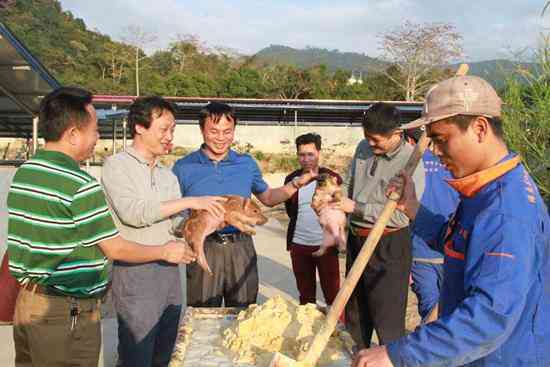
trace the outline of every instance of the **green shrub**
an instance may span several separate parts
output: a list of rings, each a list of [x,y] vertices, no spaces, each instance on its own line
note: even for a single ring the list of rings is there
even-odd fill
[[[510,148],[521,155],[524,164],[534,179],[541,193],[547,202],[550,200],[550,45],[549,38],[545,37],[545,41],[538,54],[536,72],[520,69],[516,70],[521,79],[514,75],[509,77],[503,92],[503,100],[504,104],[503,117],[506,140]]]

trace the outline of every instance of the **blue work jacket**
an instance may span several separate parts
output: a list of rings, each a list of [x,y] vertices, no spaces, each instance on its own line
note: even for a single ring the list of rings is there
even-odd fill
[[[451,174],[434,154],[430,150],[426,150],[422,158],[423,159],[425,175],[425,189],[420,200],[421,204],[431,212],[449,218],[455,211],[459,201],[459,194],[448,184],[447,180],[452,178]],[[415,233],[414,228],[411,233],[412,237],[412,252],[413,260],[434,259],[439,259],[443,258],[443,254],[435,250],[428,245],[421,236]],[[415,223],[414,221],[411,226],[414,227]]]
[[[421,207],[416,218],[415,230],[428,244],[442,248],[445,254],[444,277],[441,299],[441,314],[439,319],[388,345],[388,352],[394,366],[529,366],[550,367],[550,221],[547,210],[533,181],[516,155],[510,154],[497,165],[467,177],[448,181],[461,195],[461,201],[454,216],[446,224],[444,216],[438,216]]]

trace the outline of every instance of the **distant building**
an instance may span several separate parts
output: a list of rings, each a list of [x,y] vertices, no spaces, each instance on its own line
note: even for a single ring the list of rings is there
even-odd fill
[[[362,73],[360,71],[358,77],[355,76],[355,72],[352,71],[352,73],[347,83],[349,85],[359,84],[359,85],[363,84]]]

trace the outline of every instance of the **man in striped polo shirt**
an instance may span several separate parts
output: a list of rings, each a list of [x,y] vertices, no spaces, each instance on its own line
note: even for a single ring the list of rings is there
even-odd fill
[[[188,263],[194,260],[194,254],[186,244],[171,241],[162,246],[145,246],[123,239],[114,225],[102,188],[95,179],[79,167],[79,162],[92,155],[98,136],[97,120],[90,93],[82,89],[62,87],[46,96],[42,102],[39,117],[41,132],[46,142],[45,147],[17,170],[9,191],[7,202],[9,212],[8,231],[8,247],[10,272],[22,286],[17,300],[14,318],[14,338],[16,353],[15,366],[97,366],[101,342],[99,301],[108,285],[107,258],[137,263],[161,260],[177,263]]]

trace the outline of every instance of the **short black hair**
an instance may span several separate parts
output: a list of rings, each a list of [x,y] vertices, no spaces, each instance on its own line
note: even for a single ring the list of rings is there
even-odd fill
[[[457,126],[461,131],[466,131],[470,125],[472,121],[473,121],[479,116],[471,115],[459,115],[449,118],[450,122]],[[503,123],[500,117],[492,117],[482,116],[487,119],[496,137],[502,140],[504,137]]]
[[[316,148],[319,152],[321,149],[321,145],[322,141],[321,136],[315,133],[307,133],[297,137],[295,141],[297,151],[299,148],[299,146],[314,143]]]
[[[208,119],[212,119],[213,123],[217,124],[222,117],[224,116],[229,120],[234,122],[234,126],[238,125],[237,124],[237,119],[235,109],[227,104],[218,102],[211,102],[200,110],[199,115],[199,124],[201,129],[203,129],[205,124]]]
[[[46,95],[41,102],[39,112],[39,128],[42,136],[46,142],[55,141],[59,141],[66,130],[73,126],[80,127],[88,123],[91,117],[86,107],[92,103],[92,94],[88,91],[84,89],[76,87],[60,87]]]
[[[367,132],[375,134],[387,135],[400,127],[400,114],[398,109],[394,106],[390,104],[382,102],[377,102],[368,109],[365,115],[362,123],[363,127]]]
[[[175,117],[175,108],[170,102],[159,96],[148,96],[137,98],[129,108],[128,119],[129,126],[132,138],[135,136],[135,129],[136,125],[140,125],[148,130],[153,120],[161,116],[166,111],[170,111]]]

